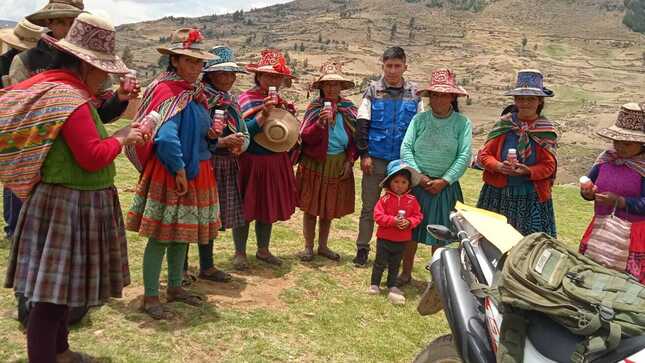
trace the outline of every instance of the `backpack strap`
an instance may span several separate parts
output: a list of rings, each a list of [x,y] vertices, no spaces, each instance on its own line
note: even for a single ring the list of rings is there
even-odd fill
[[[528,322],[524,315],[520,310],[514,309],[509,306],[505,306],[504,310],[502,323],[500,329],[500,339],[498,349],[496,355],[496,362],[501,363],[521,363],[525,360],[523,356],[528,327]]]

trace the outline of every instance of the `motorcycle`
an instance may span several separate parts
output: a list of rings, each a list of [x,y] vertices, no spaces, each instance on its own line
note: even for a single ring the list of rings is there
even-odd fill
[[[442,302],[435,310],[443,310],[452,333],[433,340],[415,359],[413,363],[447,362],[494,363],[500,340],[500,329],[504,317],[495,301],[484,294],[477,293],[476,287],[490,287],[502,266],[504,256],[523,236],[506,222],[506,218],[497,214],[458,203],[450,218],[452,228],[436,225],[428,225],[426,230],[437,239],[448,242],[458,241],[458,244],[440,248],[433,255],[426,268],[431,274],[432,278],[424,294]],[[550,363],[555,362],[569,362],[579,343],[584,341],[585,337],[576,335],[539,312],[527,312],[528,328],[524,343],[524,362]],[[620,345],[614,350],[598,353],[586,358],[585,362],[601,363],[608,362],[645,362],[645,336],[622,338]]]

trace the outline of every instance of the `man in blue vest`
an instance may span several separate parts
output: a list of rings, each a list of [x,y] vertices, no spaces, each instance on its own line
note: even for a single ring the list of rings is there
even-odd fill
[[[356,136],[357,147],[361,156],[361,167],[363,174],[361,189],[362,206],[357,241],[357,254],[353,261],[356,266],[364,267],[367,263],[374,226],[373,209],[380,196],[381,190],[379,184],[385,177],[388,163],[393,160],[400,159],[400,152],[401,144],[409,124],[417,112],[423,111],[423,105],[421,100],[416,94],[418,88],[412,83],[403,79],[403,74],[407,69],[406,56],[404,50],[398,46],[386,49],[382,57],[382,67],[383,75],[379,80],[371,82],[364,94],[358,113]]]

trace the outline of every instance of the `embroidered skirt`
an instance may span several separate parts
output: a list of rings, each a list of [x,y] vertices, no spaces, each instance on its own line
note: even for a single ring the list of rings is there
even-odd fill
[[[426,191],[421,187],[417,186],[412,189],[412,193],[417,199],[421,207],[424,218],[417,228],[413,229],[412,240],[429,245],[444,245],[445,241],[440,241],[431,236],[427,231],[426,226],[429,224],[436,224],[450,227],[450,222],[449,217],[458,200],[463,202],[463,194],[459,182],[456,182],[451,185],[446,186],[439,194],[433,195]]]
[[[524,236],[538,232],[543,232],[557,238],[554,210],[551,198],[544,202],[540,202],[538,195],[532,183],[525,183],[520,185],[515,185],[499,188],[486,184],[482,188],[477,205],[478,208],[486,209],[500,214],[506,216],[509,223]]]
[[[234,228],[245,224],[242,206],[242,199],[238,184],[239,164],[236,156],[230,155],[223,156],[219,155],[215,155],[213,159],[219,198],[220,216],[222,225],[222,229]]]
[[[188,181],[188,192],[182,196],[177,196],[175,178],[163,165],[156,156],[147,162],[137,188],[132,206],[127,215],[126,226],[128,230],[137,232],[142,236],[149,237],[161,242],[181,242],[206,244],[217,236],[220,227],[218,195],[213,166],[211,160],[200,161],[198,175],[192,180]]]
[[[94,191],[80,191],[53,184],[40,183],[36,186],[31,195],[24,203],[15,234],[4,287],[13,287],[16,292],[23,294],[30,302],[44,302],[73,307],[102,305],[112,298],[122,297],[122,289],[130,283],[127,247],[123,219],[117,191],[115,187]]]
[[[631,230],[630,239],[629,251],[627,263],[626,272],[634,276],[639,280],[641,284],[645,284],[645,222],[641,221],[642,222],[633,222]],[[586,252],[588,239],[592,233],[595,215],[583,236],[579,248],[579,252],[583,254]]]
[[[328,156],[324,162],[319,162],[306,156],[302,158],[297,170],[296,181],[298,192],[297,206],[306,213],[326,219],[340,218],[354,212],[355,202],[355,190],[353,173],[348,177],[343,179],[339,178],[343,172],[346,159],[346,153]]]
[[[294,173],[288,153],[283,152],[264,155],[259,155],[248,153],[244,153],[239,157],[240,167],[239,183],[242,194],[245,220],[249,222],[255,220],[265,223],[271,223],[288,220],[295,211],[296,199],[296,189]]]

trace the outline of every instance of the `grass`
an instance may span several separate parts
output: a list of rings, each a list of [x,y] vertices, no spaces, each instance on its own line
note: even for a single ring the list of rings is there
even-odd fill
[[[318,259],[309,264],[300,263],[295,254],[302,248],[301,225],[302,214],[298,212],[291,221],[275,225],[272,241],[273,251],[285,259],[285,266],[275,271],[250,259],[255,268],[248,274],[235,274],[235,281],[228,285],[198,282],[192,289],[208,298],[209,303],[199,308],[170,304],[176,315],[174,321],[154,322],[138,311],[143,290],[141,267],[145,240],[132,233],[128,233],[130,266],[133,283],[125,291],[125,297],[93,310],[70,334],[71,347],[111,362],[213,362],[408,362],[433,339],[450,331],[441,312],[428,318],[417,315],[416,306],[428,275],[423,268],[430,257],[429,248],[419,248],[414,275],[419,282],[405,289],[408,302],[404,307],[394,307],[387,302],[385,296],[374,297],[366,295],[371,269],[355,269],[350,262],[355,251],[354,240],[357,229],[357,213],[334,222],[330,244],[343,255],[340,264]],[[576,244],[591,215],[591,205],[579,198],[577,189],[569,186],[558,186],[553,190],[560,236],[568,243]],[[0,341],[0,361],[26,361],[25,338],[18,322],[12,318],[16,308],[12,290],[2,289],[0,293]],[[116,182],[125,212],[130,205],[137,174],[122,155],[117,161],[118,176]],[[216,265],[230,271],[233,248],[230,232],[226,231],[216,243]],[[461,182],[467,203],[475,204],[481,184],[480,173],[469,170]],[[7,261],[10,243],[3,240],[0,244],[0,260]],[[194,267],[197,263],[197,249],[192,247],[190,261]],[[360,205],[360,180],[357,180],[357,211]],[[251,239],[248,253],[255,252]],[[0,270],[4,276],[5,262]]]

